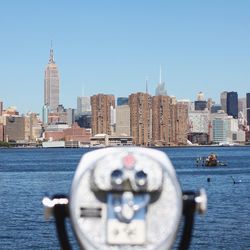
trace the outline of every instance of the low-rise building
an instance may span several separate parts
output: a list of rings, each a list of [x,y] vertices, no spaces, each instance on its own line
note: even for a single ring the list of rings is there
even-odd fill
[[[96,134],[96,135],[90,138],[90,146],[92,147],[96,147],[113,146],[132,146],[133,144],[133,138],[130,136],[113,136],[105,134]]]
[[[76,123],[74,123],[71,128],[65,129],[63,130],[64,136],[65,141],[77,141],[84,145],[88,145],[90,144],[91,130],[92,129],[87,129],[79,127],[80,126]]]
[[[90,143],[91,129],[87,129],[79,127],[77,123],[74,123],[70,128],[67,124],[63,126],[62,124],[58,125],[52,125],[48,126],[48,127],[44,133],[44,140],[49,141],[66,141],[64,142],[74,141],[84,145],[89,145]]]

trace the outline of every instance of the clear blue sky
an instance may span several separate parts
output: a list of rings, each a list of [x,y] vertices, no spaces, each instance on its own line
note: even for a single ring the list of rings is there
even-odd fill
[[[30,111],[41,112],[43,101],[44,70],[49,58],[50,41],[53,40],[55,59],[59,69],[61,81],[60,102],[67,108],[75,108],[77,96],[84,94],[89,95],[100,93],[114,94],[116,96],[127,96],[131,93],[145,90],[145,78],[148,77],[149,91],[153,95],[159,78],[159,69],[162,64],[163,79],[166,83],[168,94],[173,95],[180,99],[187,99],[194,100],[198,91],[203,91],[206,98],[211,97],[217,102],[221,91],[237,91],[240,97],[244,97],[246,92],[250,92],[250,0],[215,0],[199,1],[185,0],[181,1],[133,0],[120,1],[116,0],[82,1],[44,0],[40,1],[28,0],[18,1],[9,0],[1,2],[0,11],[0,73],[0,98],[4,103],[4,107],[16,106],[19,111],[24,112]]]

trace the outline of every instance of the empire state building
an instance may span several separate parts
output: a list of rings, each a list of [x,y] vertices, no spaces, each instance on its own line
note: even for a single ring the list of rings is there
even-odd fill
[[[57,66],[55,63],[54,58],[54,54],[53,49],[51,46],[50,53],[49,62],[45,69],[44,88],[44,106],[45,104],[48,108],[49,107],[50,112],[56,112],[57,108],[59,104],[59,75]]]

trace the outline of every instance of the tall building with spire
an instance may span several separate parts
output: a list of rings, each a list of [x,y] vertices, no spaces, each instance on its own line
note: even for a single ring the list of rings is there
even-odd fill
[[[160,67],[160,72],[159,83],[158,83],[155,91],[155,95],[158,96],[162,95],[163,96],[167,96],[167,92],[165,88],[165,83],[162,79],[162,74],[161,65]]]
[[[48,65],[47,65],[45,70],[44,87],[44,106],[45,104],[49,108],[50,112],[56,112],[57,108],[59,104],[59,92],[60,88],[59,83],[59,75],[57,66],[55,63],[54,58],[54,54],[53,49],[51,44],[49,61]]]

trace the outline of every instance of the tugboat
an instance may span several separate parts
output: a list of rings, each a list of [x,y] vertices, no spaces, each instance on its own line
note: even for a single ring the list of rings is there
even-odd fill
[[[208,167],[226,166],[227,166],[227,164],[219,161],[217,158],[217,155],[213,153],[212,153],[206,157],[201,157],[197,158],[196,163],[197,166],[201,166],[200,165]]]
[[[212,153],[206,158],[205,162],[205,166],[211,167],[212,166],[218,166],[219,163],[217,159],[217,155],[213,153]]]

